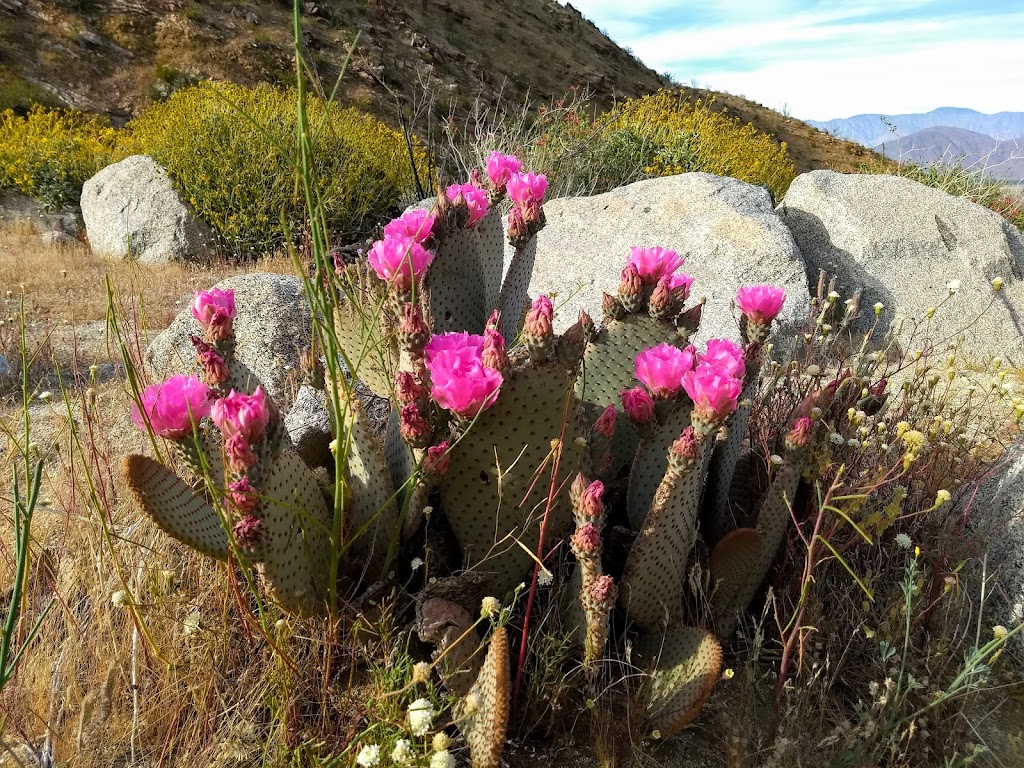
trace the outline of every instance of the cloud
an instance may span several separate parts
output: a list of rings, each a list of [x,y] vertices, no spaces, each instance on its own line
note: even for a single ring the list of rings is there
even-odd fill
[[[667,0],[578,0],[574,5],[621,44],[629,46],[646,64],[681,80],[740,94],[777,109],[786,104],[796,117],[825,119],[865,112],[923,112],[939,106],[965,106],[983,111],[1024,110],[1024,50],[1015,33],[1024,26],[1024,14],[996,0],[976,0],[968,10],[952,0],[872,0],[843,4],[818,0],[723,0],[701,3],[680,3]]]

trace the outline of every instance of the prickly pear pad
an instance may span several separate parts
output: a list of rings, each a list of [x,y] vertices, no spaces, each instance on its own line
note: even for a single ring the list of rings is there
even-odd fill
[[[398,368],[399,352],[396,336],[390,320],[391,312],[386,301],[387,286],[372,273],[364,263],[345,267],[338,277],[345,297],[336,308],[334,322],[339,344],[354,369],[353,373],[379,397],[390,397],[395,374]]]

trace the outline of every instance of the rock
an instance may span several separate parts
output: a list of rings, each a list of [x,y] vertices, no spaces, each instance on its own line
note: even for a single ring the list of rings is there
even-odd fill
[[[78,244],[78,240],[70,235],[66,233],[58,231],[52,231],[50,232],[45,232],[40,235],[40,241],[44,246],[56,248],[57,247],[66,247]]]
[[[2,354],[0,354],[0,380],[6,379],[14,374],[14,369]]]
[[[924,318],[928,308],[944,303],[933,316],[930,333],[932,340],[956,339],[965,332],[967,348],[976,359],[998,355],[1019,365],[1024,362],[1024,327],[1018,312],[1024,309],[1024,238],[1008,221],[986,208],[908,179],[888,175],[842,174],[818,169],[795,178],[778,210],[789,227],[807,263],[808,280],[815,283],[820,268],[838,276],[839,293],[845,298],[862,289],[860,330],[866,330],[874,320],[873,305],[882,302],[882,333],[904,318]],[[993,298],[991,280],[1000,276],[1006,285],[980,319],[974,320]],[[904,323],[899,338],[908,345],[912,323]],[[959,284],[956,294],[950,298],[948,286],[953,281]],[[913,344],[919,347],[922,341],[919,333]]]
[[[234,289],[237,314],[234,323],[236,359],[248,367],[262,383],[265,391],[273,397],[282,412],[287,412],[291,403],[293,386],[289,381],[288,371],[298,371],[301,350],[311,344],[311,313],[300,281],[297,277],[268,273],[249,273],[228,278],[216,284],[217,289]],[[146,364],[153,380],[158,381],[177,373],[196,373],[195,352],[190,340],[191,335],[202,335],[201,327],[191,314],[190,308],[186,308],[175,319],[170,326],[152,341],[146,354]]]
[[[331,428],[331,417],[326,398],[325,392],[304,384],[299,390],[294,403],[284,419],[284,426],[298,454],[308,466],[328,466],[332,457],[329,446],[333,438]]]
[[[54,212],[47,211],[42,203],[14,189],[0,189],[0,221],[7,224],[28,223],[37,233],[60,232],[75,238],[85,230],[80,209],[76,206]]]
[[[689,307],[702,296],[708,297],[698,337],[699,342],[712,337],[739,338],[738,317],[730,307],[739,285],[767,282],[784,286],[788,296],[781,318],[784,328],[806,317],[809,299],[802,260],[789,232],[773,210],[769,191],[737,180],[703,173],[689,173],[634,183],[594,197],[554,199],[544,205],[547,224],[537,237],[537,254],[529,291],[532,296],[557,290],[555,328],[559,333],[575,322],[580,309],[584,309],[599,323],[602,317],[602,292],[615,293],[632,246],[665,246],[687,257],[682,271],[695,277]],[[507,247],[506,262],[511,258],[511,247]]]
[[[97,254],[115,257],[132,257],[142,263],[159,264],[174,261],[206,261],[214,246],[213,232],[180,197],[166,173],[152,158],[144,155],[135,155],[106,167],[84,183],[81,201],[83,217],[90,246]]]

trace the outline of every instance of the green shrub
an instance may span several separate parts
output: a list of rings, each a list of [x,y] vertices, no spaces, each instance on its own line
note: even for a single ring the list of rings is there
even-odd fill
[[[292,159],[296,137],[295,93],[263,85],[253,88],[238,85],[206,83],[175,92],[166,102],[153,105],[126,126],[127,142],[135,151],[148,154],[165,166],[199,215],[215,229],[224,250],[244,256],[282,244],[288,231],[301,231],[306,214]],[[337,235],[348,237],[369,233],[379,220],[412,195],[414,183],[408,148],[402,136],[368,115],[311,98],[309,108],[310,126],[323,125],[317,140],[316,166],[328,225]],[[425,152],[416,148],[417,164],[426,167]]]
[[[0,114],[0,187],[14,188],[37,199],[50,211],[80,202],[82,184],[106,165],[118,159],[117,133],[103,117],[70,110],[49,109],[37,105],[22,117],[9,109]]]

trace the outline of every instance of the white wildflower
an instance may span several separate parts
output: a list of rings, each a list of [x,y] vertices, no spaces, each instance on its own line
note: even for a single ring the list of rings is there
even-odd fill
[[[431,666],[428,662],[422,661],[417,663],[413,666],[412,675],[412,683],[425,683],[429,682],[432,672]]]
[[[38,394],[38,398],[43,402],[49,402],[52,398],[52,393],[49,391],[44,391]]]
[[[436,752],[446,751],[452,742],[445,732],[440,731],[434,735],[432,742],[432,749]]]
[[[995,639],[1000,640],[1004,639],[1008,635],[1008,631],[1006,627],[1001,625],[997,625],[992,628],[994,637]]]
[[[118,590],[113,593],[111,597],[111,601],[114,606],[123,607],[129,605],[130,601],[129,594],[123,590]]]
[[[391,754],[391,760],[396,764],[405,766],[413,764],[414,754],[412,750],[410,740],[406,739],[398,739]]]
[[[184,619],[182,625],[182,630],[184,635],[189,636],[198,633],[201,628],[201,613],[197,610],[192,610]]]
[[[448,750],[442,750],[444,751],[435,752],[432,757],[429,764],[430,768],[455,768],[456,764],[455,759]]]
[[[410,729],[414,736],[420,737],[425,735],[431,728],[434,715],[434,711],[430,700],[425,698],[420,698],[410,704],[408,710],[408,717]]]
[[[538,584],[543,587],[549,587],[553,582],[553,574],[548,569],[542,568],[538,575]]]
[[[424,561],[421,558],[417,557],[411,561],[410,566],[413,572],[417,571],[421,567],[424,565]]]
[[[998,292],[1003,288],[1004,282],[1001,277],[995,277],[991,283],[994,291]]]
[[[959,291],[960,287],[960,281],[954,279],[947,283],[947,288],[951,296]]]
[[[846,442],[847,446],[852,448],[857,449],[861,447],[861,441],[855,438],[851,438]]]
[[[378,765],[380,761],[380,747],[374,743],[370,745],[364,745],[356,757],[356,761],[357,765],[367,768]]]
[[[937,493],[935,504],[936,508],[942,506],[947,503],[951,500],[951,494],[948,490],[944,489],[940,489]]]
[[[828,435],[830,442],[836,445],[841,445],[846,441],[840,433],[832,432]]]
[[[501,610],[501,603],[496,597],[488,596],[481,601],[481,616],[484,618],[488,618],[497,613]]]
[[[465,697],[463,707],[463,714],[468,717],[473,715],[480,710],[483,703],[480,694],[473,692]]]
[[[835,291],[830,291],[827,297],[830,303],[833,303],[839,299],[840,297],[839,293]]]
[[[774,466],[781,466],[784,462],[783,457],[777,454],[772,454],[769,459],[770,463]]]
[[[900,547],[905,550],[909,550],[912,544],[910,537],[904,533],[898,533],[895,538],[895,543]]]

